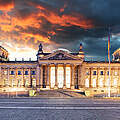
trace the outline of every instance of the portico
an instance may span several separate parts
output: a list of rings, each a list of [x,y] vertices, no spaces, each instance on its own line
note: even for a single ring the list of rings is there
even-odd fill
[[[81,72],[80,71],[81,68],[80,67],[84,59],[84,53],[82,52],[82,48],[80,45],[80,49],[79,53],[72,53],[69,51],[65,49],[58,49],[54,51],[51,53],[44,53],[42,47],[42,46],[40,43],[39,50],[37,56],[38,62],[39,64],[37,66],[37,86],[39,86],[41,88],[58,89],[72,89],[79,88]]]
[[[78,76],[80,75],[77,75],[82,73],[78,73],[78,70],[80,65],[76,64],[77,65],[73,64],[64,64],[58,63],[56,64],[48,64],[40,65],[39,67],[39,71],[40,73],[37,72],[38,74],[39,79],[37,79],[37,87],[43,88],[56,89],[74,89],[80,86],[79,84],[79,80]]]

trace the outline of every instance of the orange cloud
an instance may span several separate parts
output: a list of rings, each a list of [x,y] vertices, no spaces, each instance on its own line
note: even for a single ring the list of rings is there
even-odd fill
[[[22,34],[21,38],[25,40],[26,42],[30,40],[32,38],[36,39],[34,41],[34,43],[41,42],[46,43],[50,43],[50,40],[48,38],[41,35],[29,33],[22,33]]]
[[[50,23],[54,24],[58,24],[62,26],[71,26],[73,25],[78,26],[82,28],[89,29],[89,28],[93,28],[94,24],[93,26],[92,20],[88,19],[84,16],[79,13],[73,12],[70,14],[62,14],[64,15],[60,16],[59,15],[54,9],[52,10],[48,10],[47,8],[45,9],[44,7],[45,12],[40,12],[38,13],[38,17],[42,16],[46,18],[44,19],[47,19]],[[63,7],[62,10],[60,11],[63,11]],[[39,8],[38,6],[37,8]]]
[[[61,16],[60,17],[59,13],[64,12],[64,11],[67,6],[67,2],[66,2],[63,7],[59,10],[56,8],[54,8],[50,6],[46,5],[41,5],[43,4],[39,5],[34,3],[30,3],[30,5],[32,5],[40,10],[38,13],[37,15],[36,13],[36,17],[41,17],[41,16],[45,18],[48,21],[53,24],[58,24],[62,26],[73,26],[71,25],[79,26],[79,27],[87,29],[92,28],[94,27],[93,22],[92,20],[88,19],[83,15],[79,13],[75,12],[71,12],[70,14],[64,14]]]
[[[67,1],[62,8],[60,10],[61,13],[64,12],[64,11],[67,6]]]
[[[10,3],[5,5],[5,7],[4,8],[2,3],[2,6],[0,3],[0,10],[5,10],[1,16],[0,17],[0,30],[3,31],[3,34],[1,34],[0,38],[3,40],[11,42],[15,42],[24,44],[25,45],[35,49],[35,45],[41,42],[45,44],[54,44],[57,46],[58,44],[52,41],[52,36],[53,36],[57,35],[56,31],[62,31],[63,29],[55,27],[53,26],[62,26],[66,27],[73,26],[77,26],[85,29],[92,28],[93,28],[94,24],[93,26],[92,20],[87,19],[87,18],[79,13],[73,12],[69,14],[64,14],[60,16],[59,13],[64,11],[67,6],[67,4],[64,5],[60,10],[53,8],[49,6],[40,5],[36,5],[36,7],[38,11],[34,12],[32,12],[27,16],[21,16],[19,12],[13,13],[12,13],[11,17],[7,12],[11,10],[14,6],[13,1]],[[34,33],[34,31],[27,31],[28,27],[29,27],[40,30],[42,32],[40,33]],[[45,19],[47,22],[51,23],[51,28],[47,28],[47,25],[46,26],[46,28],[44,28],[44,20]],[[18,32],[18,36],[17,34],[13,34],[13,31]],[[1,0],[0,1],[1,3]],[[19,27],[16,27],[17,26]]]
[[[10,11],[13,7],[14,9],[14,0],[0,0],[0,10],[6,11]]]

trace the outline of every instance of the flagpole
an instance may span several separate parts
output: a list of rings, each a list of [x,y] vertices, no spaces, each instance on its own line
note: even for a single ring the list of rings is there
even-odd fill
[[[109,27],[108,40],[108,54],[109,66],[109,74],[108,87],[108,97],[110,97],[110,27]]]

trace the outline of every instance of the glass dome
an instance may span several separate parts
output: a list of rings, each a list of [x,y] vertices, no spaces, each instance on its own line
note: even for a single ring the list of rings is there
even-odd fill
[[[63,48],[59,48],[54,50],[53,51],[53,52],[60,51],[58,50],[64,51],[70,53],[72,52],[68,50]]]

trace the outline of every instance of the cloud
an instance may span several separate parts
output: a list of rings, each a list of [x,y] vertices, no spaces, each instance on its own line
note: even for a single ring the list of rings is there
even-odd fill
[[[16,44],[19,48],[24,44],[25,47],[29,47],[37,51],[39,42],[44,44],[46,51],[49,51],[57,48],[58,47],[63,47],[68,49],[77,51],[79,48],[79,44],[81,41],[84,45],[84,49],[87,55],[94,55],[105,56],[104,52],[98,50],[94,50],[98,48],[104,51],[106,46],[104,43],[107,44],[108,26],[111,26],[111,32],[117,37],[120,32],[119,28],[120,24],[120,14],[119,16],[120,6],[119,8],[120,3],[119,0],[114,1],[112,0],[107,1],[101,0],[91,0],[93,1],[87,0],[56,0],[50,1],[52,0],[14,0],[16,1],[10,0],[0,0],[0,35],[1,33],[0,40],[2,42],[8,42]],[[111,49],[116,49],[115,45],[115,41]],[[119,37],[113,40],[119,42]],[[9,49],[13,49],[8,46],[4,44]],[[46,47],[50,45],[52,47]]]
[[[8,11],[14,8],[14,0],[0,0],[0,10],[5,10],[6,11],[7,10]]]

